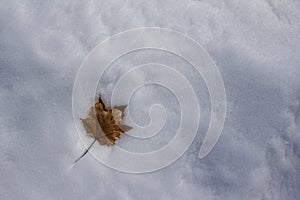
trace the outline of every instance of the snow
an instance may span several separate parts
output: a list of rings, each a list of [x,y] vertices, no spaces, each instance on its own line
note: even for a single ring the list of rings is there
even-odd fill
[[[179,1],[112,1],[7,1],[2,0],[0,5],[0,171],[0,199],[175,199],[283,199],[290,200],[299,199],[300,175],[300,43],[300,2],[295,0],[213,1],[203,0]],[[182,157],[170,166],[155,172],[143,174],[134,174],[124,173],[108,168],[88,154],[73,167],[73,162],[84,150],[76,131],[72,113],[72,92],[76,74],[83,60],[94,47],[109,36],[130,29],[145,26],[157,26],[176,30],[187,35],[203,45],[218,66],[224,81],[227,98],[227,115],[223,132],[217,144],[209,155],[203,159],[198,159],[198,153],[208,126],[210,115],[209,93],[201,77],[194,74],[192,69],[178,58],[165,52],[148,50],[144,52],[135,52],[114,63],[114,70],[108,71],[98,88],[108,102],[111,90],[124,69],[147,62],[156,62],[173,66],[190,80],[200,101],[201,111],[201,120],[197,136],[192,145]],[[167,89],[157,86],[148,86],[135,93],[130,104],[130,114],[137,124],[144,126],[151,121],[147,111],[155,102],[164,105],[167,113],[165,125],[157,138],[143,141],[126,136],[117,145],[133,151],[147,152],[165,145],[173,136],[179,125],[178,110],[178,102]]]

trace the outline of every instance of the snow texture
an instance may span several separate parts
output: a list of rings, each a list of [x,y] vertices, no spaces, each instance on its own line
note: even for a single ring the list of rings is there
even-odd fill
[[[90,0],[84,1],[57,0],[50,1],[26,0],[0,1],[0,200],[29,199],[163,199],[223,199],[238,200],[242,199],[287,200],[300,200],[300,23],[300,2],[296,0],[264,0],[242,1],[233,0],[147,1],[112,1],[108,0],[94,1]],[[201,102],[202,116],[197,138],[185,154],[171,166],[152,173],[137,175],[118,172],[101,164],[88,154],[75,167],[71,164],[84,150],[75,129],[72,114],[72,89],[76,73],[87,54],[98,44],[109,36],[130,29],[144,26],[174,29],[191,37],[205,47],[218,66],[223,77],[228,100],[227,116],[223,132],[216,146],[208,156],[200,161],[198,154],[209,120],[209,96],[203,80],[193,74],[189,66],[180,65],[178,58],[160,51],[137,52],[132,54],[130,59],[116,62],[114,71],[104,74],[107,78],[99,87],[106,101],[121,69],[117,69],[122,65],[133,65],[155,61],[174,66],[190,79]],[[168,117],[160,139],[153,138],[153,146],[133,140],[130,146],[125,145],[130,138],[126,137],[118,145],[141,152],[156,149],[167,143],[178,126],[178,102],[166,89],[150,85],[138,91],[132,98],[131,114],[138,124],[143,125],[148,124],[149,116],[143,111],[154,103],[160,103],[165,106]]]

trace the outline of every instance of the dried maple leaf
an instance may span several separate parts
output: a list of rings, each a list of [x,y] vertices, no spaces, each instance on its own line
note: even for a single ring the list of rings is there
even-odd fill
[[[123,133],[128,131],[132,128],[128,126],[123,124],[122,125],[123,113],[126,106],[119,106],[112,109],[106,109],[105,105],[100,96],[98,100],[90,109],[88,115],[85,119],[81,119],[85,130],[88,136],[95,139],[94,141],[88,148],[83,155],[78,158],[75,162],[76,162],[85,155],[94,143],[98,141],[100,145],[104,145],[111,146],[115,144],[116,140],[120,138]]]
[[[99,100],[95,104],[95,105],[91,107],[89,112],[87,118],[81,119],[84,127],[88,136],[97,140],[100,145],[105,145],[110,146],[114,145],[116,140],[120,138],[120,137],[124,132],[128,131],[132,128],[121,123],[123,118],[123,113],[126,106],[122,106],[116,107],[112,109],[106,109],[104,103],[99,96]]]

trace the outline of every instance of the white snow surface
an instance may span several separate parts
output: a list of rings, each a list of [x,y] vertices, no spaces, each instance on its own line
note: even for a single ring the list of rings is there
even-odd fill
[[[51,1],[23,0],[8,1],[0,0],[0,200],[29,199],[165,199],[223,199],[238,200],[242,199],[287,200],[298,200],[300,196],[300,36],[300,2],[296,0],[255,0],[251,1],[207,0],[173,1],[168,0],[138,1],[89,0],[85,1],[55,0]],[[184,33],[204,46],[218,66],[223,78],[228,100],[227,115],[223,132],[217,144],[209,155],[202,160],[197,157],[209,120],[209,98],[207,90],[201,77],[195,76],[188,66],[181,65],[178,58],[159,51],[136,52],[129,58],[116,62],[114,71],[109,71],[105,74],[106,78],[98,87],[108,102],[111,90],[121,72],[120,65],[133,65],[154,61],[174,66],[189,78],[201,102],[201,124],[199,128],[197,138],[185,154],[171,166],[155,172],[143,174],[131,174],[119,172],[103,165],[88,154],[73,167],[73,162],[84,150],[76,131],[72,114],[72,91],[76,73],[84,59],[94,47],[109,36],[126,30],[145,26],[169,28]],[[164,88],[150,85],[140,90],[132,97],[130,113],[139,125],[145,125],[150,121],[146,111],[153,103],[160,103],[165,106],[168,118],[159,138],[154,138],[150,143],[126,137],[117,144],[130,150],[145,152],[159,148],[169,141],[178,126],[178,103],[172,94]]]

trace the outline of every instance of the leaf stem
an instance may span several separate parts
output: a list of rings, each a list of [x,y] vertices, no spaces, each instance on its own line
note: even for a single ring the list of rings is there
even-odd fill
[[[83,157],[87,154],[89,150],[93,145],[96,141],[96,139],[94,139],[94,140],[90,145],[80,157],[74,161],[74,165],[76,163]]]

